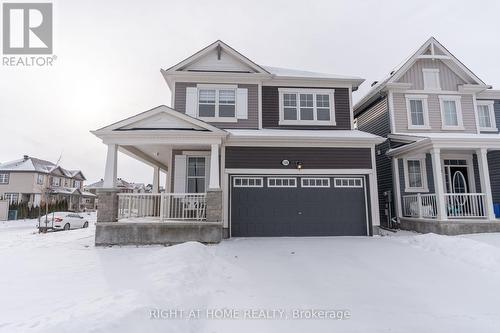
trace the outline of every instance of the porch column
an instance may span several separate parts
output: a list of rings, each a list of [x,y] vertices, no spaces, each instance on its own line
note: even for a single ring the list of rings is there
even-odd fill
[[[220,189],[219,168],[219,145],[217,144],[212,144],[211,147],[210,168],[209,189]]]
[[[478,162],[478,166],[480,175],[481,189],[482,193],[485,193],[486,197],[485,202],[486,206],[486,210],[485,212],[489,220],[496,220],[495,216],[493,204],[491,187],[487,154],[487,149],[481,148],[476,151]]]
[[[104,177],[103,188],[113,188],[116,186],[117,172],[117,158],[118,146],[115,144],[108,144],[108,148],[106,160],[105,173]]]
[[[160,171],[159,167],[154,167],[153,170],[153,180],[152,193],[156,193],[156,194],[160,192],[159,189],[159,185]]]
[[[440,152],[440,148],[432,148],[431,151],[433,172],[435,192],[437,205],[437,220],[447,220],[448,218],[445,199],[444,194],[444,190],[441,160]]]

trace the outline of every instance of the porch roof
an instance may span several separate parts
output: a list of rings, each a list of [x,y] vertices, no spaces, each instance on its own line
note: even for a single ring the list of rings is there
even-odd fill
[[[389,134],[387,138],[399,141],[408,142],[408,144],[397,148],[391,149],[387,152],[387,156],[397,156],[413,152],[420,152],[427,149],[436,148],[467,149],[479,149],[484,148],[492,150],[500,150],[500,134],[496,133],[492,134],[458,133],[406,133],[402,134]]]

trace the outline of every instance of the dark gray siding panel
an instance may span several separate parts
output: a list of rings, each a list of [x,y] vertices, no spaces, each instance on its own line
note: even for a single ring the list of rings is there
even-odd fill
[[[238,84],[238,88],[244,88],[248,89],[248,119],[240,119],[235,123],[215,122],[211,122],[212,125],[221,128],[227,128],[258,129],[258,85],[252,84]],[[185,114],[186,102],[186,87],[195,87],[196,83],[188,82],[176,82],[175,87],[175,102],[174,109]]]
[[[488,161],[490,178],[492,194],[494,203],[500,203],[500,151],[493,151],[488,153]]]
[[[477,193],[481,193],[481,186],[479,170],[478,163],[477,155],[475,154],[473,154],[473,165],[474,179],[476,190]]]
[[[393,192],[392,163],[392,159],[385,154],[391,147],[390,141],[385,142],[376,146],[377,182],[378,186],[379,206],[380,217],[382,225],[390,225],[390,217],[395,216],[394,205],[392,205],[392,210],[389,215],[385,213],[388,207],[387,198],[383,193]],[[374,103],[363,113],[357,117],[357,126],[359,130],[385,137],[390,133],[390,122],[388,109],[387,98],[385,97]]]
[[[335,88],[334,101],[335,99],[335,114],[336,126],[294,126],[290,125],[284,126],[279,126],[279,87],[269,86],[262,86],[262,126],[265,128],[283,128],[306,129],[350,129],[351,127],[349,94],[349,90],[346,88]],[[307,87],[286,87],[289,88],[299,88],[322,89],[326,89],[323,87],[317,87],[313,88]]]
[[[371,152],[369,148],[340,148],[300,147],[235,147],[231,146],[226,148],[226,168],[275,169],[296,169],[296,161],[302,162],[304,169],[371,169]],[[281,164],[283,159],[290,160],[290,165],[286,167]]]
[[[494,108],[496,124],[498,129],[500,130],[500,100],[495,100],[494,103]]]

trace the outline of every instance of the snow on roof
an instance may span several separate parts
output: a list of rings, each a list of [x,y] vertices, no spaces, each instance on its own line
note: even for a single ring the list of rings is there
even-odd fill
[[[61,188],[52,189],[51,192],[53,194],[69,194],[67,195],[81,194],[81,192],[78,188],[64,187],[59,187]]]
[[[145,188],[145,185],[142,183],[131,183],[120,178],[118,178],[116,182],[116,187],[119,188],[138,189]],[[87,189],[93,189],[102,188],[104,183],[103,179],[99,180],[99,181],[86,186],[84,187]]]
[[[337,79],[346,80],[352,80],[356,81],[358,80],[362,82],[365,80],[359,77],[324,73],[300,70],[284,68],[267,66],[261,66],[265,69],[272,74],[279,76],[286,77],[309,78]]]
[[[0,165],[0,171],[16,171],[23,172],[30,171],[42,173],[50,173],[58,168],[62,171],[64,175],[71,178],[82,172],[79,170],[67,170],[49,161],[44,160],[28,156],[24,156],[22,159],[6,162]]]
[[[395,134],[395,136],[400,137],[408,137],[408,139],[414,139],[417,141],[428,138],[433,139],[452,139],[475,140],[482,140],[486,139],[499,140],[500,138],[500,134],[498,133],[479,134],[475,133],[404,133],[400,134]]]
[[[357,140],[355,139],[365,140],[384,141],[384,139],[376,135],[357,130],[305,130],[283,129],[262,129],[258,130],[242,129],[226,129],[226,131],[230,133],[230,136],[238,138],[239,137],[257,137],[280,138],[286,138],[290,137],[299,138],[322,139],[348,139]]]

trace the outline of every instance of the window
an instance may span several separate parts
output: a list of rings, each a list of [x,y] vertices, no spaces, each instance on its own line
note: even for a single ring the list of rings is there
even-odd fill
[[[268,187],[296,187],[296,178],[285,178],[269,177],[268,180]]]
[[[0,184],[8,184],[9,182],[9,174],[7,173],[0,173]]]
[[[263,187],[263,178],[261,177],[234,177],[233,182],[234,187]]]
[[[479,128],[484,131],[497,131],[494,111],[494,101],[477,101],[478,114]]]
[[[330,179],[328,178],[302,178],[301,181],[301,186],[305,188],[329,188],[330,186]]]
[[[427,186],[425,157],[421,158],[409,158],[404,160],[405,188],[406,186],[405,192],[428,192]]]
[[[38,174],[37,177],[37,184],[42,185],[44,184],[45,176],[42,174]]]
[[[338,188],[362,188],[363,186],[362,178],[356,178],[345,177],[341,178],[335,178],[335,187]]]
[[[81,182],[79,180],[75,180],[74,183],[74,187],[76,188],[80,188]]]
[[[58,177],[53,177],[52,180],[52,185],[55,186],[60,186],[60,178]]]
[[[440,84],[439,69],[428,69],[424,68],[423,70],[422,68],[423,74],[424,90],[441,90]]]
[[[205,193],[206,179],[206,174],[205,170],[206,168],[205,157],[188,157],[187,162],[187,193]]]
[[[4,199],[8,201],[10,205],[11,204],[18,203],[19,199],[19,194],[17,193],[5,193],[4,195]]]
[[[227,121],[236,120],[236,87],[231,87],[208,88],[200,88],[198,91],[198,112],[200,118],[211,118],[210,120],[214,120]]]
[[[334,108],[334,90],[329,90],[325,89],[321,90],[301,89],[280,88],[280,124],[287,125],[313,124],[314,125],[335,125]]]
[[[407,112],[408,122],[408,129],[429,129],[428,108],[427,99],[427,95],[406,95]]]
[[[439,96],[440,102],[441,111],[442,119],[442,129],[463,129],[463,125],[460,99],[460,96]]]

